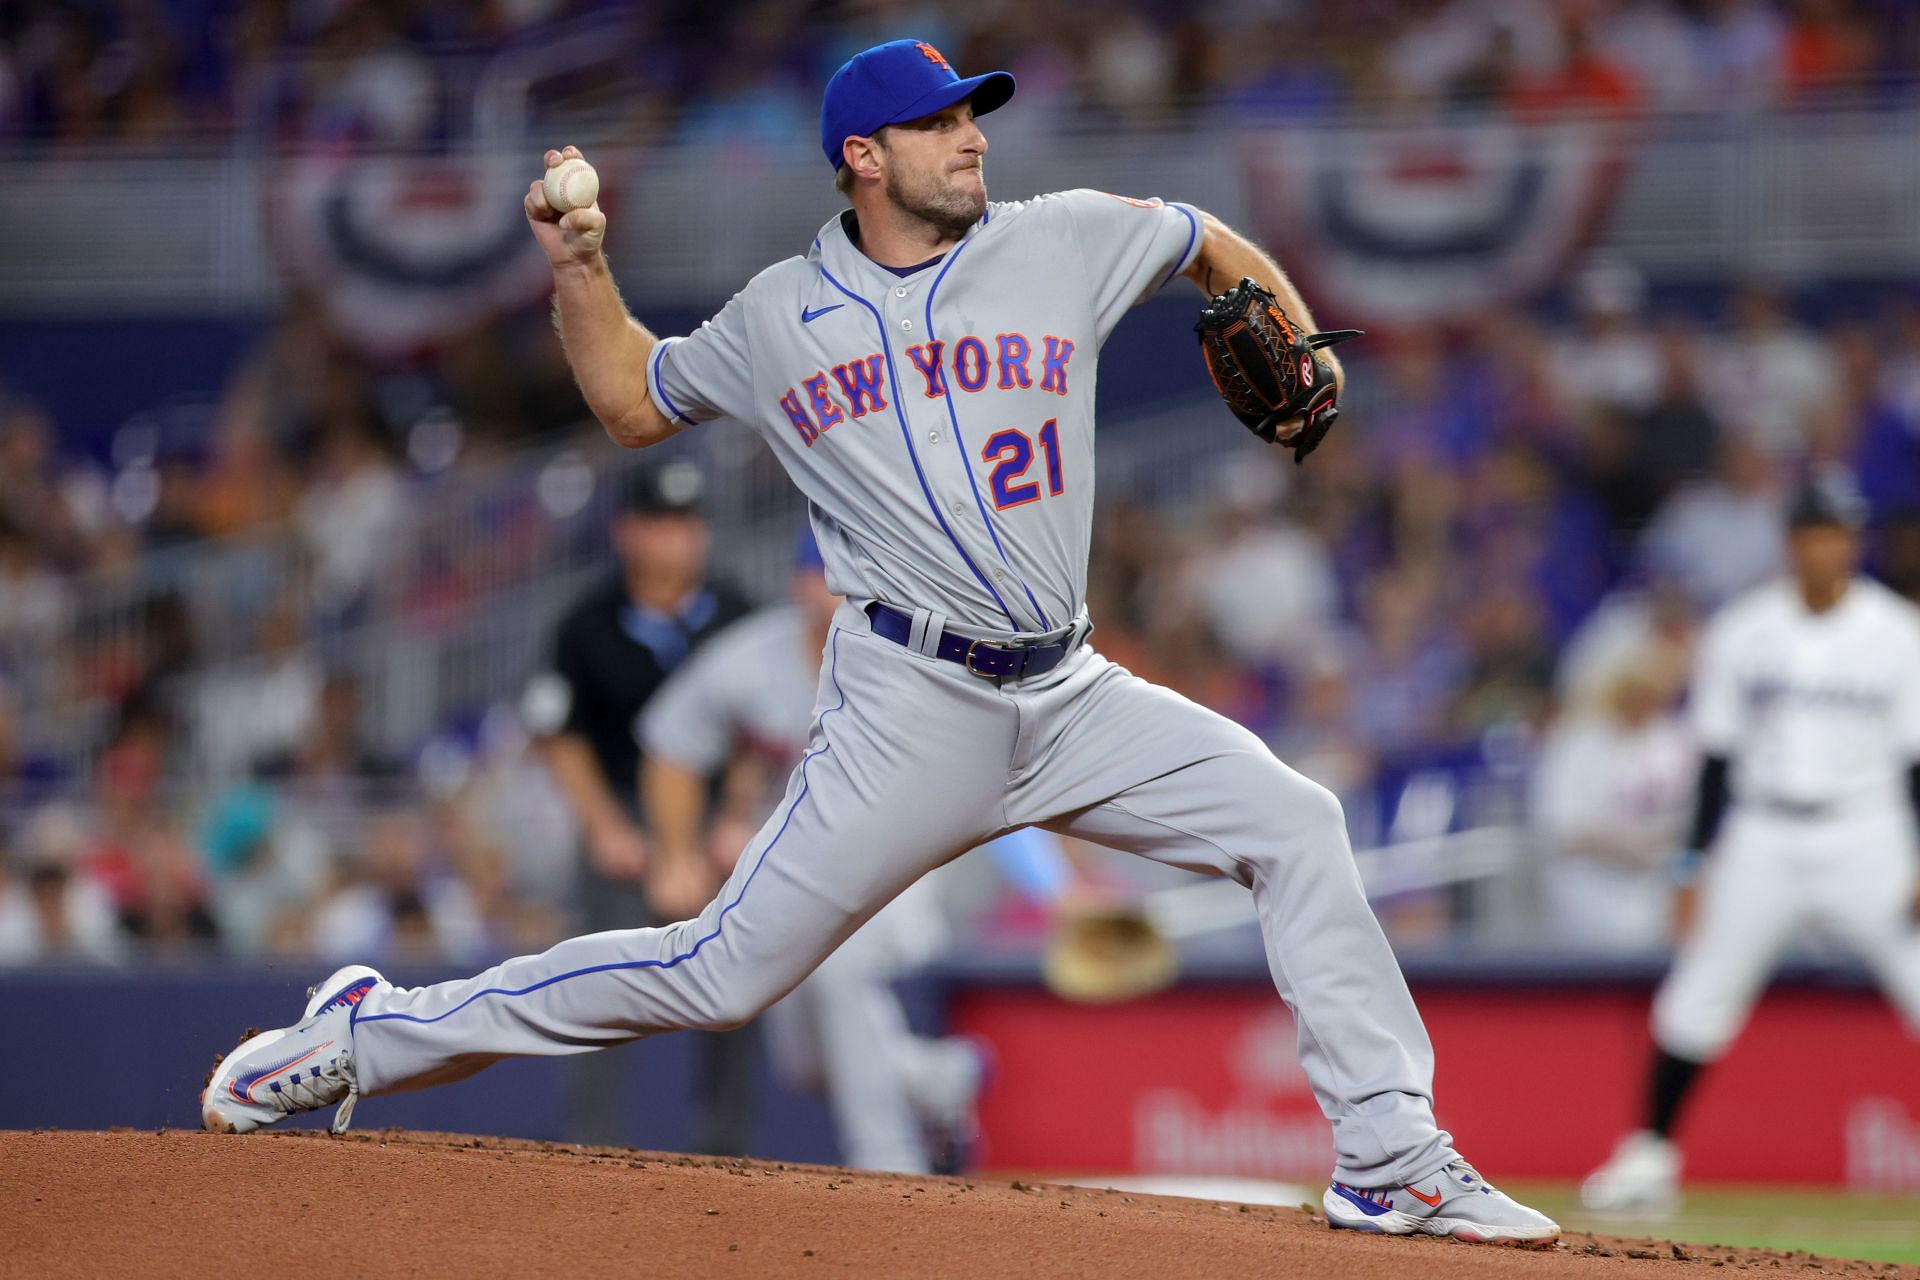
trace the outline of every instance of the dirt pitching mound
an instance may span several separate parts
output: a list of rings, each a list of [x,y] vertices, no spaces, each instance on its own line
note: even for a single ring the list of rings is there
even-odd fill
[[[1249,1274],[1390,1277],[1679,1277],[1714,1265],[1814,1275],[1889,1276],[1897,1272],[1880,1264],[1575,1235],[1550,1250],[1480,1246],[1435,1239],[1386,1239],[1331,1231],[1316,1211],[1248,1206],[996,1179],[907,1178],[834,1169],[396,1131],[353,1134],[340,1140],[298,1131],[232,1138],[178,1131],[95,1133],[0,1131],[0,1274],[86,1277],[248,1275],[274,1269],[338,1276],[688,1277],[832,1274],[898,1277],[1150,1277]]]

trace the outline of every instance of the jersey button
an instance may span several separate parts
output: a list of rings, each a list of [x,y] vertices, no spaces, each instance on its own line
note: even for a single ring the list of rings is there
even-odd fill
[[[962,502],[956,500],[951,505],[951,510],[955,516],[960,516],[964,514],[965,508]]]
[[[908,290],[904,285],[895,289],[895,296],[903,299],[908,296]]]
[[[928,434],[928,440],[934,443],[938,443],[940,436],[937,431],[930,431]]]
[[[901,327],[903,330],[910,331],[913,327],[911,319],[903,319],[901,322]]]

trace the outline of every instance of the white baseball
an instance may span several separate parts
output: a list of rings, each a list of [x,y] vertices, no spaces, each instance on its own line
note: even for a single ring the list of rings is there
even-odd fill
[[[598,175],[592,166],[583,159],[570,157],[546,171],[543,182],[544,196],[550,207],[561,213],[590,206],[596,201],[599,189]]]

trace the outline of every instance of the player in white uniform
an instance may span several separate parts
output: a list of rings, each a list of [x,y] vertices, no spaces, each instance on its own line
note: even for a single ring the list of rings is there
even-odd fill
[[[1671,1136],[1680,1108],[1702,1067],[1721,1056],[1736,1036],[1785,950],[1816,928],[1864,959],[1912,1032],[1920,1036],[1920,868],[1916,859],[1916,812],[1920,810],[1920,609],[1858,571],[1866,506],[1845,477],[1827,473],[1800,489],[1788,513],[1791,575],[1733,602],[1712,622],[1697,658],[1691,710],[1704,758],[1685,873],[1711,853],[1673,970],[1658,991],[1651,1020],[1655,1050],[1642,1124],[1582,1186],[1583,1201],[1598,1212],[1664,1212],[1677,1202],[1681,1157]]]
[[[1335,1180],[1322,1199],[1331,1223],[1373,1231],[1541,1241],[1559,1227],[1486,1185],[1433,1120],[1431,1046],[1393,954],[1366,902],[1336,798],[1280,762],[1244,727],[1115,667],[1086,642],[1091,626],[1083,607],[1093,508],[1094,397],[1100,345],[1131,307],[1181,275],[1209,294],[1249,277],[1269,288],[1304,332],[1318,327],[1282,270],[1246,239],[1192,207],[1082,190],[989,204],[978,117],[1012,97],[1011,75],[960,78],[931,44],[896,40],[856,55],[832,77],[822,104],[822,148],[853,208],[827,221],[807,253],[767,268],[695,334],[659,341],[626,313],[601,250],[606,218],[595,208],[557,214],[531,182],[526,213],[554,268],[560,329],[583,394],[615,441],[640,448],[716,418],[748,422],[806,495],[833,591],[845,597],[826,645],[808,746],[779,806],[700,917],[670,927],[591,934],[463,980],[403,991],[361,966],[322,983],[300,1024],[247,1041],[217,1069],[202,1110],[210,1128],[252,1129],[291,1112],[458,1079],[506,1056],[574,1053],[675,1029],[738,1025],[776,1002],[882,906],[927,871],[1002,833],[1034,825],[1240,882],[1253,891],[1273,980],[1297,1017],[1303,1067],[1334,1130]]]

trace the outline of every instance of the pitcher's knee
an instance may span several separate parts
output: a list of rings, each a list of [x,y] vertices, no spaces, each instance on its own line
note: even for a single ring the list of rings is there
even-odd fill
[[[1249,778],[1240,794],[1253,798],[1255,810],[1242,857],[1258,875],[1264,867],[1285,865],[1292,872],[1309,865],[1351,866],[1352,854],[1347,835],[1343,805],[1334,793],[1269,758],[1258,776]]]
[[[1290,802],[1298,805],[1298,819],[1306,832],[1325,837],[1336,837],[1343,849],[1347,836],[1347,830],[1343,804],[1335,793],[1320,784],[1303,779],[1305,786],[1297,797],[1290,798]]]
[[[1343,804],[1331,790],[1281,765],[1278,778],[1270,771],[1252,794],[1260,795],[1267,811],[1265,823],[1268,829],[1292,841],[1304,841],[1315,845],[1330,844],[1346,852],[1346,827]]]

